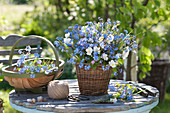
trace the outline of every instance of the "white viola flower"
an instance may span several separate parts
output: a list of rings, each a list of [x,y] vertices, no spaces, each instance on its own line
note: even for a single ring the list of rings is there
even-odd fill
[[[118,52],[116,55],[117,58],[120,58],[121,56],[120,52],[119,54]]]
[[[85,33],[87,28],[87,26],[82,26],[81,31]]]
[[[71,39],[69,38],[64,38],[64,43],[67,44],[71,44]]]
[[[94,52],[97,51],[99,55],[100,53],[100,47],[95,46],[94,48]]]
[[[70,35],[70,33],[68,33],[64,35],[66,36],[64,37],[68,38]]]
[[[91,47],[89,47],[86,49],[87,55],[89,55],[90,56],[92,52],[93,51]]]
[[[114,36],[110,34],[107,39],[107,43],[110,44],[112,41],[113,43],[114,37]]]
[[[102,56],[105,61],[109,60],[108,59],[108,55],[104,53],[103,52]]]
[[[110,101],[116,103],[117,102],[117,98],[110,98]]]
[[[123,51],[122,58],[125,59],[128,57],[129,53],[129,49],[127,48]]]
[[[29,52],[31,51],[31,47],[30,46],[26,46],[25,50]]]
[[[110,62],[109,60],[109,65],[113,68],[115,68],[117,63],[113,60],[111,60]]]

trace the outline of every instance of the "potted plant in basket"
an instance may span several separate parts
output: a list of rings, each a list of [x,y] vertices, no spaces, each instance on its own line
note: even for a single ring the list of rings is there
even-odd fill
[[[68,57],[67,62],[74,64],[76,67],[76,72],[78,80],[79,88],[81,94],[88,95],[102,95],[107,93],[109,81],[110,81],[110,77],[112,73],[112,70],[116,71],[117,64],[118,65],[119,65],[123,64],[123,60],[128,56],[129,52],[130,51],[134,51],[134,48],[137,48],[137,44],[135,40],[135,38],[137,37],[129,35],[127,30],[124,30],[124,33],[120,33],[119,30],[118,26],[120,25],[120,21],[117,21],[112,23],[110,19],[107,20],[107,22],[101,22],[104,20],[101,18],[100,17],[98,23],[88,22],[87,21],[85,26],[76,25],[68,27],[69,28],[64,31],[66,32],[65,37],[56,37],[57,41],[54,42],[57,47],[63,52],[66,52],[67,56]]]
[[[10,85],[15,87],[17,89],[15,90],[25,89],[29,90],[33,92],[38,93],[42,91],[42,86],[46,86],[50,81],[57,78],[61,76],[63,67],[64,66],[64,62],[63,60],[59,60],[57,52],[54,46],[50,41],[43,37],[37,36],[25,36],[17,41],[14,45],[11,50],[9,61],[10,61],[10,65],[2,68],[2,72],[4,76],[4,78],[8,81]],[[29,57],[31,56],[31,47],[29,46],[26,47],[25,50],[20,50],[18,51],[21,56],[17,63],[13,64],[12,63],[12,59],[14,50],[16,46],[21,40],[25,39],[27,38],[39,38],[45,41],[52,49],[55,55],[55,58],[39,58],[39,54],[37,53],[35,53],[33,58]]]

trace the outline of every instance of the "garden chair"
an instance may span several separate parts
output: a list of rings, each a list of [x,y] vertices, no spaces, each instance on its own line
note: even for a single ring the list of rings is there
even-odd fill
[[[21,37],[22,39],[22,36],[16,35],[9,35],[6,37],[1,37],[0,35],[0,63],[2,63],[6,65],[9,64],[9,58],[7,57],[3,58],[2,56],[6,56],[9,55],[11,50],[9,49],[2,49],[2,47],[6,47],[10,46],[10,47],[14,45],[16,41],[20,39]],[[32,54],[37,53],[41,54],[42,50],[41,46],[40,48],[41,40],[37,38],[33,39],[35,38],[31,38],[31,39],[29,38],[27,39],[25,39],[20,42],[17,46],[18,47],[20,47],[30,45],[30,46],[33,45],[37,45],[37,48],[32,48],[31,52]],[[19,49],[15,49],[14,53],[12,54],[15,55],[19,55],[18,50]],[[16,59],[13,59],[13,63],[17,62],[18,58],[14,58]]]

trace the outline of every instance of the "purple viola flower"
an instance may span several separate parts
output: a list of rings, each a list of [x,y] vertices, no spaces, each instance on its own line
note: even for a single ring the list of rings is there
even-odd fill
[[[35,74],[30,74],[31,79],[32,78],[35,78]]]
[[[58,41],[54,41],[54,43],[56,46],[56,47],[60,46],[60,42]]]
[[[108,87],[110,90],[111,91],[115,91],[115,88],[113,84],[109,84]]]
[[[89,65],[85,65],[85,70],[89,70],[91,66]]]
[[[18,69],[15,67],[14,66],[13,71],[16,71]]]
[[[34,53],[34,57],[39,58],[41,56],[37,53]]]
[[[26,65],[24,65],[25,70],[29,69],[30,67]]]
[[[21,60],[18,60],[17,62],[17,66],[20,67],[22,63]]]
[[[102,61],[102,60],[100,60],[99,62],[101,65]]]
[[[104,71],[106,71],[105,66],[103,64],[102,69]]]
[[[132,100],[132,95],[127,95],[127,100]]]
[[[55,66],[55,64],[51,64],[51,67],[54,68]]]
[[[58,67],[57,66],[54,70],[54,71],[58,71]]]
[[[94,61],[98,61],[99,59],[99,57],[97,56],[95,56],[93,57]]]
[[[117,76],[119,74],[116,72],[114,72],[114,75]]]
[[[42,66],[42,67],[44,70],[47,69],[47,66]]]
[[[21,55],[20,59],[23,61],[25,60],[25,55]]]
[[[41,64],[42,62],[42,61],[38,59],[37,62],[37,64]]]
[[[20,54],[22,54],[22,49],[19,49],[18,52]]]
[[[51,70],[47,70],[46,69],[45,74],[48,74],[52,72]]]
[[[124,97],[124,95],[119,95],[119,98],[123,99]]]
[[[25,69],[23,68],[21,68],[18,73],[21,74],[25,72]]]
[[[39,66],[38,65],[35,69],[35,70],[38,74],[41,70]]]
[[[126,30],[123,31],[127,34],[128,34],[128,31]]]
[[[74,51],[75,54],[79,53],[79,49],[77,47]]]
[[[33,65],[32,67],[31,65],[30,70],[32,72],[35,70]]]
[[[120,21],[116,21],[117,25],[120,25],[121,22]]]
[[[79,67],[82,68],[84,64],[82,62],[81,64],[80,62]]]

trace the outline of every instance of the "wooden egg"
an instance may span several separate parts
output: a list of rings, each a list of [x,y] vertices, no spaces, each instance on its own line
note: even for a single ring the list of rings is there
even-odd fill
[[[48,87],[48,94],[50,98],[57,99],[59,100],[67,98],[67,97],[69,94],[69,90],[68,83],[63,82],[56,80],[49,82]]]

